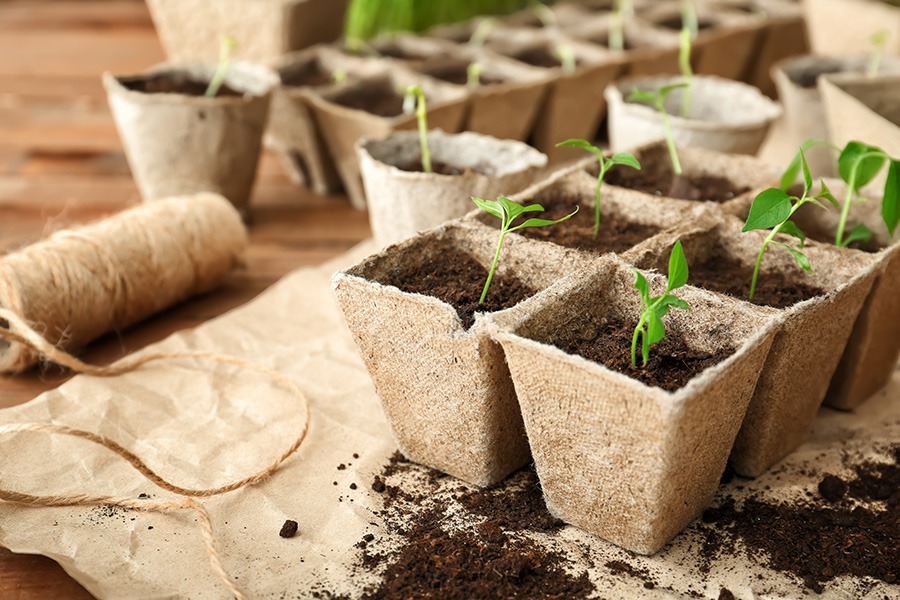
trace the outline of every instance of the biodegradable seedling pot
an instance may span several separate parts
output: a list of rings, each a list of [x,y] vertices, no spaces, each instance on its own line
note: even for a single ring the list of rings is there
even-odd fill
[[[530,185],[539,171],[547,164],[547,157],[524,143],[499,139],[474,133],[449,134],[434,129],[427,136],[435,172],[426,174],[421,168],[421,152],[418,132],[411,131],[395,132],[382,139],[361,141],[357,148],[374,240],[380,245],[387,245],[401,240],[422,230],[434,227],[448,220],[464,216],[474,208],[471,196],[492,199],[500,195],[509,195]]]
[[[147,0],[156,31],[170,61],[216,61],[220,38],[229,34],[238,41],[237,55],[244,60],[267,63],[274,61],[284,54],[319,43],[329,42],[341,36],[348,0],[278,0],[265,2],[258,0],[230,0],[226,2],[211,2],[203,0]]]
[[[245,217],[254,178],[269,107],[271,91],[277,83],[277,76],[268,68],[234,61],[229,67],[223,88],[215,98],[204,97],[203,93],[217,65],[160,65],[141,75],[117,77],[107,73],[102,76],[108,100],[129,165],[143,199],[147,201],[165,197],[209,191],[224,195]]]
[[[630,19],[623,27],[625,50],[621,52],[612,52],[622,60],[623,64],[620,76],[650,76],[676,73],[679,69],[678,61],[679,57],[678,36],[658,30],[640,19]],[[566,34],[576,39],[599,46],[609,51],[610,21],[609,16],[598,16],[592,18],[588,18],[566,29]]]
[[[672,311],[666,318],[667,336],[682,340],[691,351],[713,355],[722,350],[726,358],[702,371],[681,388],[669,392],[557,347],[561,336],[572,330],[590,341],[613,319],[633,326],[641,312],[633,270],[613,256],[606,256],[576,272],[520,307],[487,317],[490,332],[502,344],[518,397],[534,460],[548,509],[556,516],[634,552],[650,555],[661,548],[707,506],[715,492],[773,337],[772,312],[689,287],[678,289],[678,296],[689,303],[693,311]],[[653,295],[665,288],[664,277],[647,273]],[[630,357],[630,340],[622,342],[622,353]]]
[[[787,250],[772,247],[764,254],[758,286],[778,283],[776,291],[796,290],[797,294],[782,304],[800,302],[777,309],[781,316],[780,325],[732,451],[731,461],[737,474],[749,477],[759,476],[799,446],[807,435],[849,338],[851,331],[875,279],[874,259],[861,252],[834,249],[831,245],[808,242],[804,250],[812,265],[814,276],[801,270]],[[752,270],[762,241],[768,232],[756,231],[740,233],[742,222],[732,216],[723,216],[719,224],[705,232],[677,231],[657,236],[634,250],[631,257],[638,268],[657,269],[665,265],[671,248],[677,240],[681,241],[691,269],[690,284],[730,295],[743,301],[747,298]],[[722,280],[728,262],[738,263],[742,272],[737,283]],[[803,301],[803,285],[818,288],[819,294]],[[765,302],[763,287],[758,287],[755,302]]]
[[[777,87],[779,97],[784,107],[785,120],[790,136],[791,147],[798,147],[806,141],[812,139],[826,140],[830,139],[823,99],[817,85],[820,75],[841,73],[843,78],[852,73],[863,79],[869,59],[858,57],[842,58],[805,55],[784,60],[773,66],[772,75]],[[834,150],[819,145],[808,149],[805,155],[811,171],[821,176],[836,176],[836,158]],[[884,57],[881,70],[885,72],[900,72],[900,59]]]
[[[577,157],[579,153],[571,148],[558,148],[555,144],[570,138],[592,139],[606,112],[606,104],[602,99],[602,91],[622,70],[621,59],[599,47],[556,35],[546,33],[509,30],[494,30],[486,43],[489,48],[504,55],[540,68],[554,80],[549,84],[545,103],[535,123],[531,139],[531,144],[548,155],[551,164]],[[570,73],[564,72],[554,54],[560,47],[566,47],[573,52],[576,62],[576,69]]]
[[[745,84],[712,76],[694,76],[693,80],[692,99],[688,119],[678,116],[683,89],[678,89],[669,94],[666,104],[675,143],[680,147],[698,147],[723,152],[755,155],[764,141],[771,123],[782,114],[779,106],[756,89]],[[642,103],[626,101],[633,89],[652,91],[683,81],[680,77],[629,78],[608,86],[605,93],[609,108],[609,133],[611,150],[615,151],[664,139],[663,118],[654,107]]]
[[[768,96],[776,98],[776,87],[771,75],[771,69],[774,64],[784,59],[809,53],[809,48],[806,24],[799,3],[788,0],[736,0],[729,3],[729,7],[747,12],[764,19],[764,26],[757,39],[757,48],[741,80],[759,89]]]
[[[469,97],[463,129],[502,139],[524,141],[531,132],[544,100],[550,78],[542,71],[488,51],[459,47],[449,54],[424,61],[415,69],[443,82],[466,87]],[[481,67],[480,83],[473,87],[467,84],[467,68],[475,62]]]
[[[413,129],[417,127],[416,115],[402,113],[402,100],[406,87],[415,84],[421,85],[427,100],[428,126],[452,133],[459,131],[465,116],[466,92],[454,86],[438,82],[427,76],[394,66],[380,75],[365,77],[340,88],[313,94],[309,98],[314,117],[320,128],[331,158],[334,163],[353,206],[363,210],[366,205],[355,146],[360,139],[381,137],[394,130]]]
[[[833,408],[848,410],[856,408],[889,382],[895,371],[900,353],[900,319],[895,318],[900,312],[900,243],[891,240],[881,217],[881,204],[875,189],[863,193],[869,201],[854,204],[847,221],[850,227],[860,223],[866,225],[874,234],[872,242],[861,246],[865,251],[872,253],[875,259],[872,269],[876,272],[876,279],[854,325],[850,338],[829,386],[824,403]],[[803,206],[792,220],[812,238],[825,243],[833,243],[839,217],[837,211],[824,211],[813,206]],[[844,199],[847,186],[841,180],[827,179],[826,184],[838,198]]]
[[[900,6],[879,0],[803,0],[802,4],[804,16],[806,20],[813,52],[822,55],[842,57],[850,55],[864,55],[872,52],[871,36],[880,31],[887,31],[889,35],[885,49],[887,54],[900,56]]]
[[[269,122],[267,127],[265,141],[281,158],[289,177],[294,183],[308,187],[318,194],[336,193],[341,190],[340,178],[329,156],[317,124],[313,118],[309,104],[309,97],[313,90],[325,90],[338,87],[362,75],[382,68],[370,62],[349,57],[329,47],[317,46],[309,49],[286,55],[274,65],[281,84],[273,91]],[[334,74],[341,72],[348,78],[344,83],[335,83]]]
[[[377,38],[367,43],[367,47],[363,52],[382,58],[392,59],[400,62],[413,69],[425,61],[442,56],[454,51],[456,45],[445,40],[410,34],[394,33]]]
[[[333,277],[333,290],[370,374],[401,451],[411,459],[479,486],[493,485],[529,461],[529,449],[513,387],[500,347],[488,337],[479,314],[472,325],[464,324],[454,306],[433,296],[404,291],[408,286],[443,280],[448,268],[462,285],[475,287],[465,291],[474,306],[484,282],[461,280],[462,262],[454,253],[464,252],[486,269],[493,259],[497,240],[496,232],[476,224],[451,223],[392,246]],[[515,277],[534,293],[549,286],[568,268],[567,255],[511,234],[504,243],[502,258],[488,297],[515,286],[508,278]],[[413,273],[419,273],[412,281],[402,281]]]
[[[605,185],[622,187],[659,197],[674,197],[681,200],[704,201],[717,204],[729,212],[735,212],[729,207],[735,203],[738,211],[747,206],[758,189],[777,185],[781,174],[778,169],[751,156],[726,154],[700,148],[679,148],[678,152],[683,170],[681,181],[676,184],[670,157],[665,142],[655,142],[630,150],[643,166],[640,171],[615,166],[607,175]],[[597,159],[589,158],[577,164],[592,174],[597,174],[599,165]]]

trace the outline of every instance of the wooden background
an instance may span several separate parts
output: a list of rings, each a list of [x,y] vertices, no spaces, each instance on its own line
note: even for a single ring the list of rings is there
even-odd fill
[[[143,0],[0,0],[0,254],[36,240],[49,231],[108,215],[140,201],[125,160],[100,81],[102,71],[125,74],[138,72],[165,58]],[[263,156],[253,198],[248,267],[231,275],[220,290],[178,306],[124,332],[112,334],[90,346],[84,358],[103,364],[176,332],[198,324],[252,299],[284,274],[299,267],[317,264],[346,250],[369,235],[367,214],[351,209],[345,198],[320,198],[290,184],[273,155]],[[44,557],[13,554],[0,546],[0,597],[4,600],[87,599],[92,597],[53,561]],[[63,382],[70,375],[51,368],[17,377],[0,376],[0,409],[18,405]]]

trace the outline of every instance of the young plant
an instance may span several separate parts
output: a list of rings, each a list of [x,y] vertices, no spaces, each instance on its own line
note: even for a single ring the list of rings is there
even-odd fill
[[[674,90],[684,88],[688,85],[683,82],[662,87],[658,90],[640,90],[635,87],[627,100],[631,102],[637,101],[649,104],[657,109],[661,116],[663,122],[665,138],[675,176],[678,177],[682,175],[683,171],[675,144],[668,113],[665,106],[666,100],[669,94]]]
[[[231,51],[238,46],[234,37],[227,35],[220,40],[219,62],[217,68],[204,93],[205,97],[213,98],[217,95],[226,78],[231,61]]]
[[[792,196],[778,188],[770,188],[760,193],[754,200],[741,232],[770,229],[769,235],[764,239],[757,257],[751,281],[749,300],[753,299],[763,256],[770,243],[783,247],[790,252],[800,267],[812,274],[812,268],[808,258],[801,250],[773,239],[780,233],[796,238],[799,242],[799,248],[803,248],[806,238],[804,232],[790,219],[804,204],[811,203],[823,208],[827,208],[818,201],[823,198],[837,208],[838,203],[822,180],[819,194],[809,196],[813,182],[802,148],[799,153],[804,182],[803,192],[800,197]]]
[[[549,6],[537,0],[533,0],[528,3],[541,22],[543,27],[549,29],[557,27],[558,23],[556,15]]]
[[[483,70],[483,64],[476,62],[469,64],[466,71],[467,75],[467,87],[473,90],[479,88],[481,84],[480,81]]]
[[[637,366],[637,352],[638,340],[641,339],[642,366],[647,366],[651,346],[665,338],[665,326],[662,320],[672,307],[684,310],[690,310],[688,303],[672,294],[671,292],[685,285],[688,279],[688,265],[680,240],[674,246],[670,254],[668,270],[668,281],[664,294],[651,298],[647,280],[639,271],[634,271],[636,276],[635,287],[640,293],[642,312],[634,332],[632,341],[631,358],[631,366]]]
[[[331,80],[335,83],[341,85],[346,84],[348,79],[348,75],[346,70],[342,69],[337,69],[332,72]]]
[[[575,73],[577,66],[577,59],[573,50],[572,47],[566,44],[560,44],[554,48],[553,52],[556,57],[561,63],[562,69],[565,74],[571,74]]]
[[[613,11],[610,15],[610,25],[608,44],[610,50],[622,52],[625,48],[624,31],[624,24],[633,15],[633,6],[631,0],[617,0]]]
[[[686,86],[682,92],[680,116],[683,118],[688,118],[690,111],[692,99],[693,75],[691,64],[692,34],[690,30],[685,26],[680,33],[679,67]]]
[[[422,168],[424,173],[433,173],[430,148],[429,148],[427,135],[428,131],[427,122],[427,112],[425,95],[420,85],[412,85],[407,87],[404,99],[403,112],[409,114],[415,110],[418,123],[418,127],[421,155]]]
[[[595,194],[595,213],[594,236],[596,238],[599,232],[600,222],[600,211],[601,189],[605,176],[609,169],[616,165],[623,165],[638,170],[642,169],[639,161],[632,155],[625,152],[617,153],[607,159],[603,151],[586,140],[582,139],[570,139],[555,145],[558,147],[574,147],[583,149],[592,153],[598,157],[600,167]]]
[[[693,0],[682,0],[681,12],[683,28],[688,30],[691,41],[698,36],[699,30],[699,23],[695,6]]]
[[[500,232],[495,255],[486,282],[479,300],[479,304],[483,304],[486,298],[491,283],[498,264],[504,239],[508,233],[527,228],[550,226],[567,220],[578,212],[578,207],[571,213],[557,220],[551,220],[532,218],[528,219],[516,226],[512,226],[513,221],[522,214],[534,212],[541,212],[545,209],[540,205],[532,205],[524,206],[512,201],[505,197],[500,196],[495,200],[488,200],[472,197],[472,201],[482,210],[500,219],[501,223]]]
[[[475,48],[482,48],[490,35],[491,31],[496,27],[496,19],[488,17],[481,20],[472,34],[468,42],[468,46]]]
[[[900,220],[900,159],[891,157],[879,148],[856,140],[849,141],[842,149],[827,141],[821,140],[808,140],[800,147],[800,151],[785,171],[781,179],[781,189],[787,191],[795,181],[799,172],[803,152],[816,145],[825,145],[839,152],[838,161],[838,171],[841,178],[847,185],[847,193],[840,207],[841,211],[834,242],[836,246],[844,247],[855,241],[869,241],[874,233],[863,224],[858,224],[846,235],[846,230],[850,209],[854,203],[864,201],[860,194],[860,190],[872,181],[887,164],[887,176],[882,197],[882,218],[889,233],[892,238]]]
[[[873,47],[873,52],[868,62],[866,72],[869,78],[878,74],[881,62],[890,33],[886,30],[881,30],[876,32],[870,37],[870,41]]]

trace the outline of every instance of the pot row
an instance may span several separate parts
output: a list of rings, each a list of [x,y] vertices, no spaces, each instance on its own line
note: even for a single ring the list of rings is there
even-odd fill
[[[893,371],[900,346],[892,330],[900,282],[896,247],[874,255],[812,242],[805,248],[816,271],[815,278],[798,271],[790,256],[767,253],[762,273],[818,287],[818,295],[785,308],[762,307],[711,290],[700,280],[680,294],[694,310],[673,312],[666,318],[667,332],[693,350],[728,356],[673,391],[647,385],[630,376],[561,349],[563,335],[590,338],[608,321],[636,322],[640,310],[632,269],[641,269],[655,290],[666,286],[660,271],[676,241],[681,240],[691,267],[699,272],[729,261],[752,266],[762,235],[740,232],[741,221],[727,213],[742,211],[740,198],[723,208],[656,197],[612,186],[604,196],[605,219],[630,219],[654,226],[659,233],[621,253],[594,254],[509,234],[497,278],[514,278],[536,294],[494,313],[475,313],[473,325],[465,326],[455,307],[423,291],[418,276],[443,272],[442,261],[457,264],[461,253],[486,266],[494,255],[497,232],[474,214],[411,238],[335,275],[334,290],[375,385],[401,450],[410,458],[480,486],[495,483],[533,458],[550,510],[559,517],[636,552],[653,553],[700,513],[712,497],[729,457],[738,474],[759,475],[802,443],[827,392],[839,405],[874,379],[885,381]],[[516,200],[549,204],[553,199],[570,198],[589,210],[596,180],[582,168],[574,168],[520,194]]]

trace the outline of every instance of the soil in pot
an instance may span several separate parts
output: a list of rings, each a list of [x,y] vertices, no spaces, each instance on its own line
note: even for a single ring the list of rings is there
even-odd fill
[[[736,298],[746,300],[749,294],[753,268],[727,256],[719,256],[701,263],[690,265],[689,284]],[[782,309],[825,293],[822,289],[795,281],[781,272],[761,270],[752,303]]]
[[[380,56],[394,59],[410,61],[419,61],[426,60],[432,56],[423,52],[416,52],[398,45],[388,45],[383,47],[379,47],[377,51]]]
[[[404,100],[403,96],[388,85],[380,85],[376,87],[355,87],[332,98],[333,102],[342,106],[367,112],[379,116],[388,118],[402,115]]]
[[[424,71],[427,75],[446,82],[457,85],[468,85],[468,66],[463,64],[458,64],[432,68]],[[505,80],[503,77],[487,75],[482,72],[479,76],[479,84],[483,86],[503,83]]]
[[[733,353],[735,349],[723,349],[713,355],[692,349],[676,335],[670,335],[652,348],[647,366],[639,366],[642,358],[638,357],[638,366],[631,366],[631,346],[636,323],[627,323],[618,319],[594,314],[587,315],[563,330],[557,331],[550,343],[570,354],[577,355],[601,364],[612,370],[625,374],[647,385],[661,388],[667,391],[674,391],[679,389],[704,370],[726,359]]]
[[[601,204],[601,218],[599,236],[594,236],[594,208],[580,205],[577,198],[560,198],[552,203],[544,203],[545,211],[541,213],[538,218],[553,220],[561,218],[572,212],[574,206],[579,205],[579,212],[568,220],[549,227],[524,229],[517,232],[527,238],[556,243],[561,246],[597,253],[620,253],[628,250],[659,232],[660,228],[654,225],[630,221],[624,216],[613,213],[603,213]],[[524,215],[518,219],[522,220],[528,216]]]
[[[209,84],[208,81],[192,79],[183,76],[164,73],[144,77],[120,79],[121,84],[129,90],[152,94],[157,93],[171,93],[192,96],[203,96]],[[217,97],[227,96],[234,97],[244,96],[243,93],[223,84],[217,92]]]
[[[608,33],[601,34],[586,38],[585,41],[608,48],[609,48],[609,37]],[[623,41],[625,51],[632,50],[642,47],[638,45],[635,45],[627,36]]]
[[[681,15],[674,15],[670,17],[656,22],[656,24],[669,30],[679,31],[684,27]],[[700,18],[698,21],[698,31],[706,31],[715,27],[716,23],[709,19]]]
[[[607,173],[605,182],[614,185],[653,195],[693,201],[708,201],[723,203],[749,191],[748,187],[738,185],[726,178],[709,175],[685,173],[680,176],[674,176],[670,165],[659,162],[654,164],[642,164],[642,170],[636,171],[616,166]]]
[[[542,68],[556,68],[561,67],[561,62],[559,57],[555,55],[551,48],[544,46],[534,46],[509,55],[515,59],[530,65]],[[576,58],[575,63],[576,68],[582,65],[581,59]]]
[[[485,164],[477,164],[473,166],[466,166],[462,167],[441,161],[432,160],[432,173],[443,175],[457,176],[466,175],[474,173],[490,176],[495,175],[495,170],[493,166]],[[403,171],[410,172],[424,172],[422,167],[421,156],[417,156],[410,160],[397,163],[393,166]]]
[[[313,60],[303,64],[297,65],[281,70],[280,75],[282,84],[286,86],[297,87],[319,87],[332,83],[332,78],[330,73],[322,69],[321,64],[317,61]]]
[[[408,293],[416,293],[435,297],[455,307],[465,329],[472,327],[475,312],[492,312],[512,307],[537,292],[513,276],[495,273],[484,305],[478,303],[489,271],[469,254],[448,245],[411,268],[392,272],[388,279],[380,282],[386,285],[392,285]]]

